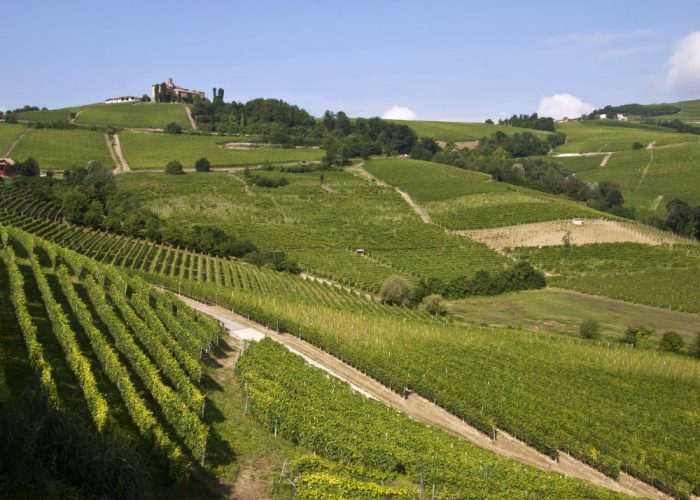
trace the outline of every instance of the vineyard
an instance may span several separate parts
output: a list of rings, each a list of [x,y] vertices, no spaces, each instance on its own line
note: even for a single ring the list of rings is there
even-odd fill
[[[563,450],[615,478],[621,469],[664,490],[683,496],[699,489],[700,423],[695,417],[700,370],[696,360],[630,348],[619,344],[593,343],[572,338],[495,328],[482,328],[417,319],[411,320],[329,308],[316,304],[291,304],[288,300],[228,289],[209,284],[187,282],[182,284],[183,292],[203,300],[221,304],[272,328],[293,333],[335,355],[398,392],[409,387],[490,435],[496,425],[552,457]]]
[[[490,136],[498,131],[511,135],[517,133],[529,132],[541,136],[545,136],[549,133],[530,129],[520,128],[507,125],[488,124],[476,122],[451,122],[429,121],[409,121],[403,120],[397,123],[409,125],[415,131],[418,136],[430,137],[439,140],[448,142],[475,141],[480,139],[486,136]]]
[[[74,166],[84,166],[89,160],[96,160],[106,165],[112,165],[112,160],[107,148],[103,133],[89,130],[47,129],[30,129],[18,143],[12,153],[13,158],[22,161],[28,157],[34,157],[43,169],[67,169]]]
[[[430,162],[401,159],[383,159],[366,162],[366,169],[375,176],[407,192],[426,209],[435,222],[447,228],[457,230],[489,228],[536,222],[583,217],[611,217],[579,203],[527,189],[492,181],[488,175]]]
[[[534,265],[556,275],[550,278],[550,284],[596,295],[601,295],[626,301],[689,312],[700,312],[700,291],[697,285],[700,274],[700,247],[696,245],[667,245],[653,246],[631,243],[612,243],[562,247],[522,248],[511,250],[514,256],[528,259]]]
[[[483,245],[460,236],[448,234],[437,226],[422,224],[417,216],[394,190],[367,182],[343,171],[323,171],[326,192],[319,181],[319,172],[291,174],[274,171],[263,173],[269,178],[287,177],[290,185],[274,189],[245,185],[243,174],[210,173],[206,175],[166,176],[155,174],[144,174],[119,177],[119,188],[130,192],[164,218],[182,224],[201,223],[215,225],[240,239],[249,239],[261,250],[284,250],[308,272],[371,291],[378,291],[385,278],[397,273],[415,281],[423,277],[437,277],[448,280],[461,275],[471,276],[479,270],[500,271],[508,264],[507,259]],[[353,251],[358,248],[365,249],[365,256],[358,256]]]
[[[238,363],[237,369],[252,415],[270,430],[344,465],[345,477],[337,473],[332,483],[324,476],[318,477],[318,468],[327,469],[319,459],[304,461],[299,482],[307,495],[310,489],[339,492],[345,497],[357,491],[359,479],[368,491],[358,495],[367,498],[380,498],[387,494],[376,482],[391,483],[399,474],[407,476],[415,486],[401,493],[395,488],[394,495],[410,497],[433,495],[448,498],[476,497],[500,496],[512,498],[524,496],[570,498],[575,497],[598,498],[614,498],[618,495],[551,473],[546,473],[499,456],[460,439],[415,421],[373,400],[356,393],[346,384],[326,375],[271,340],[265,340],[250,347]],[[371,488],[367,486],[367,480],[374,481]],[[426,492],[418,492],[422,483]]]
[[[163,128],[169,123],[176,123],[183,129],[190,129],[191,125],[183,105],[178,103],[138,103],[121,103],[92,105],[83,107],[75,122],[79,124],[95,126],[105,126],[139,128]]]
[[[42,123],[67,122],[69,119],[70,113],[79,111],[82,107],[77,106],[75,107],[71,107],[49,110],[23,111],[16,114],[18,120],[23,120]]]
[[[20,135],[26,128],[22,125],[14,124],[6,124],[2,123],[0,126],[0,154],[4,156],[13,143]]]
[[[171,478],[182,480],[193,462],[205,462],[209,426],[201,418],[206,402],[199,385],[202,371],[199,359],[218,339],[221,332],[218,324],[194,312],[166,293],[157,292],[147,283],[137,278],[127,278],[113,268],[105,266],[13,227],[0,226],[3,250],[2,259],[8,271],[12,302],[31,366],[47,396],[57,407],[72,406],[88,414],[98,432],[125,436],[151,443],[169,465]]]
[[[320,160],[324,154],[321,149],[313,148],[252,147],[248,149],[229,149],[224,146],[229,142],[240,142],[240,137],[205,136],[131,132],[124,132],[119,135],[123,152],[129,165],[135,169],[163,169],[169,160],[178,160],[186,167],[193,167],[198,158],[207,157],[213,166],[221,167],[230,166],[255,165],[263,163],[281,163]]]

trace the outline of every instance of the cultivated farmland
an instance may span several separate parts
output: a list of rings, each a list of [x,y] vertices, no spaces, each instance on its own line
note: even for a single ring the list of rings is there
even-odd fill
[[[134,103],[99,104],[82,107],[80,115],[75,119],[76,124],[137,128],[163,128],[169,123],[174,122],[184,129],[190,129],[191,125],[183,105],[178,103],[161,103],[138,102]]]
[[[65,122],[69,121],[70,113],[76,112],[83,108],[79,106],[70,107],[50,110],[42,110],[18,112],[16,116],[18,120],[23,120],[44,123]]]
[[[2,123],[0,126],[0,155],[5,155],[14,142],[20,135],[25,129],[25,125],[13,124],[6,124]]]
[[[396,121],[396,123],[409,125],[419,137],[429,137],[439,140],[449,142],[474,141],[493,134],[498,131],[511,135],[515,133],[529,132],[541,136],[545,136],[549,133],[540,131],[504,125],[488,124],[476,122],[451,122],[429,121]]]
[[[75,166],[84,166],[89,160],[96,160],[106,165],[112,165],[112,160],[107,148],[103,133],[88,130],[50,129],[30,129],[19,142],[13,151],[12,157],[20,161],[33,156],[42,168],[65,169]]]
[[[239,137],[181,135],[124,132],[119,134],[123,153],[132,169],[163,169],[168,160],[178,160],[186,167],[193,167],[196,160],[202,157],[208,158],[212,165],[221,167],[228,166],[256,165],[262,163],[281,163],[320,160],[324,154],[321,149],[305,148],[254,147],[250,149],[227,149],[224,145],[230,142],[241,142]]]

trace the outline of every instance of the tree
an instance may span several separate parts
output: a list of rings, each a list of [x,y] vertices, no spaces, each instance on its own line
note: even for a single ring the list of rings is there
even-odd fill
[[[179,175],[184,174],[183,168],[181,163],[177,160],[173,160],[169,162],[168,163],[165,168],[165,172],[168,174],[175,175]]]
[[[666,331],[663,335],[659,345],[659,350],[661,351],[675,353],[679,354],[683,352],[685,347],[684,342],[681,336],[677,332],[673,331]]]
[[[180,134],[182,133],[182,129],[178,124],[174,122],[170,122],[165,126],[164,131],[165,133],[174,134]]]
[[[700,359],[700,332],[698,332],[697,336],[690,349],[690,354],[695,357]]]
[[[15,170],[18,175],[29,177],[34,177],[39,176],[40,170],[38,162],[32,157],[29,157],[15,166]]]
[[[208,159],[204,157],[202,157],[195,162],[195,170],[198,172],[209,172],[211,168],[211,165]]]
[[[632,144],[632,148],[635,150],[640,150],[644,148],[644,144],[638,141],[636,141]]]
[[[444,316],[448,312],[442,297],[437,294],[431,294],[422,299],[422,304],[426,311],[430,314],[436,316]]]
[[[581,322],[579,332],[581,337],[585,339],[598,339],[600,335],[600,327],[598,322],[592,319],[587,319]]]
[[[412,285],[404,278],[398,275],[394,275],[387,278],[383,284],[380,293],[381,300],[385,303],[393,305],[408,306],[411,302],[414,296],[414,290]]]
[[[151,102],[151,98],[146,94],[143,94],[140,100],[143,102]]]
[[[650,340],[653,330],[645,327],[637,326],[639,327],[629,327],[625,333],[622,342],[625,343],[630,344],[637,348],[645,349],[650,347]]]

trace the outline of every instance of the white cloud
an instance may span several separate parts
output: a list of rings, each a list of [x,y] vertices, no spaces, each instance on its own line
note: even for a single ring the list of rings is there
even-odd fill
[[[572,118],[577,118],[594,110],[594,106],[583,101],[579,98],[570,94],[554,94],[554,95],[542,98],[539,103],[538,112],[539,116],[550,117],[557,119],[561,119],[565,117]]]
[[[686,93],[700,93],[700,31],[692,33],[680,40],[676,47],[675,51],[668,60],[668,71],[666,79],[666,84],[670,89]]]
[[[415,120],[417,117],[416,113],[411,109],[409,107],[394,105],[383,113],[382,118],[386,119],[401,120]]]

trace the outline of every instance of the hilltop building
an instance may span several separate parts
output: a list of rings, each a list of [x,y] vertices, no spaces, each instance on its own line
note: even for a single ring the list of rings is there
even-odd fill
[[[168,78],[165,83],[157,84],[152,84],[152,92],[151,94],[152,102],[159,102],[163,100],[158,98],[164,94],[172,96],[176,96],[181,99],[190,100],[196,97],[204,99],[205,95],[205,92],[197,90],[189,89],[175,85],[172,78]]]
[[[118,103],[131,102],[137,102],[141,101],[141,98],[134,96],[122,96],[120,97],[116,97],[107,99],[103,102],[106,104]]]

